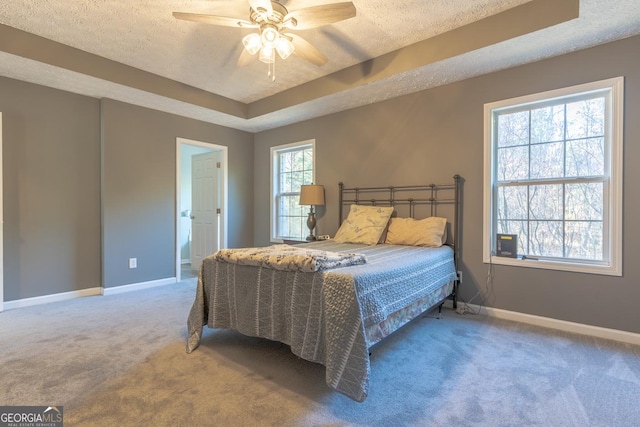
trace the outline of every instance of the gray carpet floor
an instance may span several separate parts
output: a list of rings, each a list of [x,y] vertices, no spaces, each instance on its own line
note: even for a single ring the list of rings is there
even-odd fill
[[[443,319],[424,317],[416,320],[374,347],[371,359],[372,372],[368,399],[360,404],[330,390],[324,383],[324,367],[294,357],[285,345],[226,331],[206,329],[200,348],[190,355],[185,353],[186,318],[195,294],[195,282],[193,278],[174,285],[103,297],[92,297],[0,312],[0,405],[64,406],[65,426],[350,426],[640,426],[640,347],[549,330],[522,324],[445,310]]]

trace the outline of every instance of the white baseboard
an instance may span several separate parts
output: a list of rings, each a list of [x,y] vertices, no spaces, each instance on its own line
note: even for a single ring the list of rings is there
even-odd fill
[[[4,309],[7,310],[27,307],[72,299],[93,296],[98,296],[102,294],[102,287],[95,287],[77,291],[73,291],[42,296],[34,297],[11,301],[4,301]]]
[[[103,289],[102,294],[106,296],[139,290],[146,289],[154,287],[177,283],[176,277],[168,278],[144,282],[139,283],[106,288]]]
[[[467,304],[470,309],[485,315],[497,318],[519,322],[567,332],[607,339],[636,345],[640,345],[640,334],[590,325],[533,315],[500,309],[489,307],[480,306],[472,304]],[[447,307],[452,308],[452,302],[447,301]],[[458,302],[458,308],[464,303]]]
[[[74,291],[34,297],[11,301],[5,301],[3,305],[3,310],[8,310],[38,305],[84,297],[106,295],[113,295],[138,290],[144,289],[176,283],[177,281],[175,277],[145,282],[108,288],[97,287]]]

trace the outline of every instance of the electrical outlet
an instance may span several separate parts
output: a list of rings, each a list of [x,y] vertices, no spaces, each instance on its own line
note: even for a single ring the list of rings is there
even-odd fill
[[[457,271],[458,279],[459,283],[462,283],[462,271],[460,270]]]
[[[129,269],[133,269],[137,268],[137,258],[129,258]]]

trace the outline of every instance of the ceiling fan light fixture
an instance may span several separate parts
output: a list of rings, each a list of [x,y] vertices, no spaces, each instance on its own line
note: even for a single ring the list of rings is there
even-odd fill
[[[328,61],[327,57],[303,38],[295,34],[286,32],[290,29],[306,30],[343,21],[356,16],[356,9],[352,2],[346,1],[315,6],[311,6],[289,12],[285,6],[279,2],[285,0],[248,0],[249,6],[249,20],[240,19],[224,16],[195,13],[173,12],[173,16],[178,19],[222,26],[259,29],[256,33],[248,34],[242,38],[244,49],[238,60],[238,66],[242,66],[247,64],[251,55],[259,54],[259,60],[268,64],[268,76],[275,81],[275,71],[276,53],[284,60],[294,53],[303,59],[317,66],[322,66]]]
[[[276,45],[276,50],[278,54],[283,60],[287,58],[294,52],[295,48],[294,44],[286,37],[281,36],[278,41]]]
[[[272,47],[267,46],[263,46],[261,50],[260,51],[259,60],[265,63],[270,64],[274,63],[275,61],[275,49]]]
[[[265,26],[261,30],[261,37],[263,46],[267,46],[272,48],[276,46],[280,37],[278,30],[273,26]]]
[[[259,34],[255,33],[251,33],[243,37],[242,42],[245,48],[251,55],[255,55],[261,48],[261,38]]]

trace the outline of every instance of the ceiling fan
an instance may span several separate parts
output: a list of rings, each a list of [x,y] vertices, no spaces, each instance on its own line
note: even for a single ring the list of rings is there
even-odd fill
[[[343,2],[309,7],[289,12],[284,5],[275,0],[248,0],[249,6],[249,20],[230,17],[195,13],[173,12],[173,16],[178,19],[216,25],[245,28],[258,28],[259,32],[246,35],[242,40],[244,48],[238,62],[239,67],[247,64],[254,54],[259,53],[259,60],[269,65],[268,76],[275,80],[275,67],[276,53],[284,60],[293,53],[302,58],[318,66],[324,65],[328,60],[326,56],[303,38],[287,31],[294,30],[302,30],[314,28],[348,19],[356,15],[356,9],[352,2]]]

